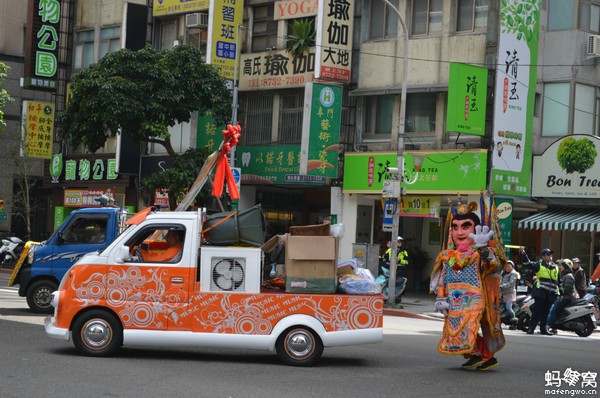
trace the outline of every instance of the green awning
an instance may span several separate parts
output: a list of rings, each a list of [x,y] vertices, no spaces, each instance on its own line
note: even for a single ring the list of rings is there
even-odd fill
[[[518,228],[523,229],[554,230],[565,230],[583,232],[600,232],[600,210],[577,209],[571,208],[553,208],[534,214],[518,222]]]

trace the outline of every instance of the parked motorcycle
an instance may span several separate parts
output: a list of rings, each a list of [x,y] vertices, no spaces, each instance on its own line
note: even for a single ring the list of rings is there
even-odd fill
[[[20,238],[12,236],[2,240],[2,245],[1,250],[4,257],[2,261],[2,268],[12,268],[16,262],[20,255],[24,246],[24,242]]]
[[[380,266],[382,272],[376,279],[376,283],[380,285],[386,302],[389,302],[388,298],[389,276],[389,269],[383,266]],[[395,299],[393,304],[400,303],[401,301],[401,296],[404,291],[406,286],[407,278],[402,277],[397,274],[396,276],[395,291]]]
[[[532,308],[534,304],[534,298],[527,294],[520,303],[520,305],[515,312],[515,316],[517,317],[517,329],[525,332],[528,330],[531,318]]]

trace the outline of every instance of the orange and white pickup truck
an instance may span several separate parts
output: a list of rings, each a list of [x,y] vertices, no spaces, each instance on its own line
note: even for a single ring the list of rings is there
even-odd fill
[[[202,245],[202,226],[203,214],[199,212],[148,212],[141,216],[103,251],[85,255],[67,271],[53,297],[54,314],[45,318],[45,330],[50,337],[67,341],[71,339],[80,354],[95,356],[114,355],[121,346],[160,346],[215,347],[274,350],[282,362],[289,365],[310,366],[321,357],[324,347],[382,342],[383,335],[383,299],[381,295],[361,295],[304,293],[300,294],[261,288],[262,262],[263,254],[260,248],[214,246]],[[145,262],[137,249],[155,250],[149,243],[170,230],[182,231],[183,244],[178,256],[164,262]]]

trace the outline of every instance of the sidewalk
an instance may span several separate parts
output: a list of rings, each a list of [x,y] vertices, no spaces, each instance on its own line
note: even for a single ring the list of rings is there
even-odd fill
[[[431,320],[443,320],[443,315],[435,312],[434,308],[435,302],[435,295],[423,292],[406,292],[402,297],[402,303],[397,304],[393,307],[384,307],[384,315],[396,316],[413,318]]]

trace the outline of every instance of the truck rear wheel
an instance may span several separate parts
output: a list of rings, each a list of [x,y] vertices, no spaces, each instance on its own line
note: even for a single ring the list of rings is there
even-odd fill
[[[310,366],[321,357],[324,347],[319,337],[311,330],[302,326],[297,326],[288,329],[279,337],[276,343],[276,351],[279,358],[285,365],[300,366]]]
[[[29,308],[35,313],[39,313],[52,314],[54,310],[52,304],[52,293],[57,290],[58,286],[54,281],[46,280],[40,280],[33,283],[28,289],[26,298]]]
[[[72,334],[73,341],[76,348],[80,353],[89,356],[105,357],[113,355],[121,347],[123,340],[123,329],[118,319],[111,312],[95,309],[85,313],[76,319],[73,325]]]

